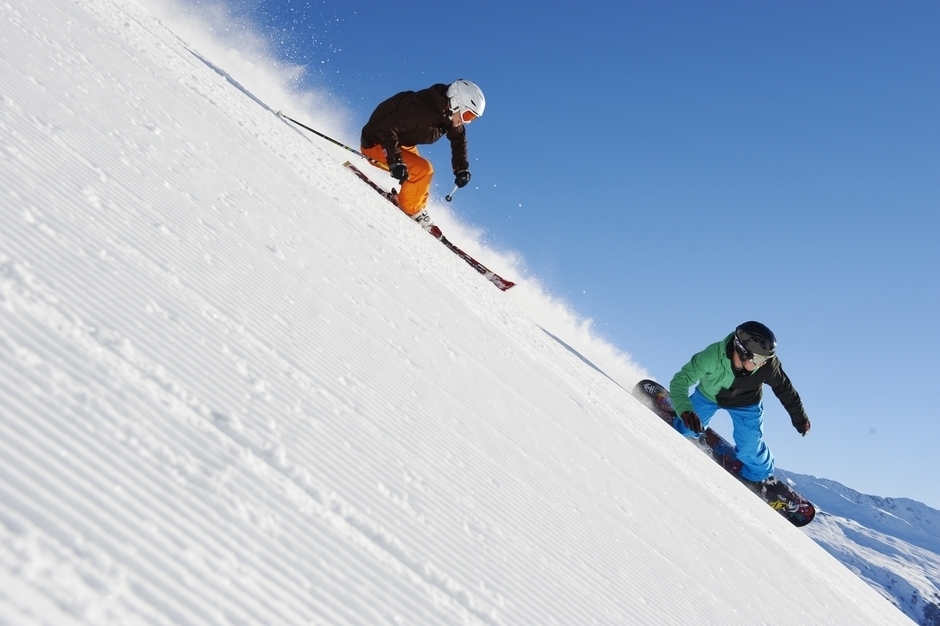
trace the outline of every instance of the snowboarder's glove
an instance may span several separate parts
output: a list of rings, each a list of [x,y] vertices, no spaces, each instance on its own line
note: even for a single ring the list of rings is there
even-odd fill
[[[402,184],[408,179],[408,169],[401,159],[400,155],[392,158],[389,163],[389,171],[391,176]]]
[[[803,436],[805,437],[806,434],[808,434],[811,428],[811,424],[808,418],[803,422],[794,424],[795,429]]]
[[[463,188],[470,182],[471,174],[469,170],[464,169],[456,172],[455,179],[455,183],[458,188]]]
[[[681,414],[680,418],[687,428],[696,433],[701,433],[703,430],[699,416],[694,411],[686,411]]]

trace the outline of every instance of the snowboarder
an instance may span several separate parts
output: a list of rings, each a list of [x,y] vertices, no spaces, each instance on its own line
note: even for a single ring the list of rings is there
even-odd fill
[[[671,379],[670,393],[677,416],[673,422],[674,428],[687,437],[700,437],[719,408],[727,410],[733,422],[733,438],[737,455],[743,465],[740,474],[750,489],[758,492],[773,480],[774,458],[763,439],[763,414],[762,391],[764,383],[769,385],[791,417],[792,424],[803,437],[810,431],[811,425],[800,398],[776,355],[776,338],[768,327],[756,321],[748,321],[737,327],[734,332],[698,353]],[[696,384],[694,392],[689,397],[689,389]]]
[[[390,174],[402,185],[397,197],[399,208],[436,236],[441,232],[433,224],[425,209],[428,200],[433,170],[431,162],[419,155],[416,146],[420,144],[432,144],[446,134],[451,144],[451,162],[457,188],[466,186],[470,179],[465,125],[483,114],[485,101],[482,91],[476,84],[468,80],[461,79],[449,84],[436,84],[424,90],[401,92],[379,104],[361,131],[361,152],[367,156],[388,165]]]

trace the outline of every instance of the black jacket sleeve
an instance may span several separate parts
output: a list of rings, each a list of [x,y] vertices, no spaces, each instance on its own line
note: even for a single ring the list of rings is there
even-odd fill
[[[771,388],[791,418],[791,423],[795,426],[805,423],[808,419],[800,397],[798,393],[793,386],[778,359],[773,358],[773,371],[767,383]]]

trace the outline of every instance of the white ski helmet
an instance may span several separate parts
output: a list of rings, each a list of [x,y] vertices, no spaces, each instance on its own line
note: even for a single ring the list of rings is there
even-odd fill
[[[449,99],[451,111],[459,114],[464,122],[468,123],[477,117],[482,116],[485,106],[485,99],[483,94],[479,87],[471,81],[463,79],[459,79],[451,84],[445,92]]]

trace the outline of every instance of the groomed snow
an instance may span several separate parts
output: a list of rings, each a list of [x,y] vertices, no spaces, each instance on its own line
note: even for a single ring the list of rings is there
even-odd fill
[[[644,372],[629,363],[605,375],[587,363],[578,342],[532,312],[538,286],[525,282],[504,295],[343,169],[337,153],[273,115],[282,103],[265,102],[132,1],[6,0],[0,7],[0,485],[0,624],[873,624],[910,624],[909,618],[634,401],[626,391]],[[468,250],[512,280],[515,268],[468,241]],[[440,220],[458,246],[460,225]]]

